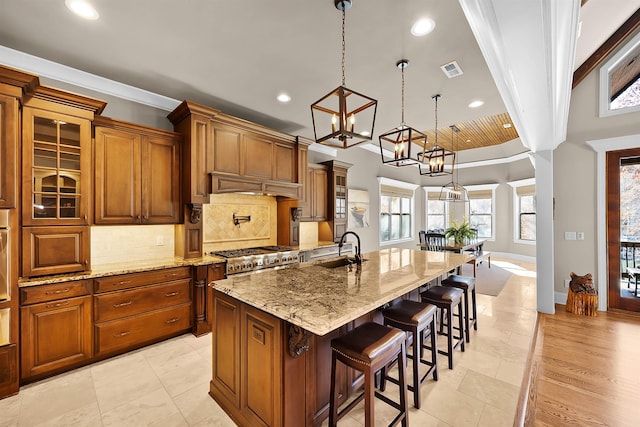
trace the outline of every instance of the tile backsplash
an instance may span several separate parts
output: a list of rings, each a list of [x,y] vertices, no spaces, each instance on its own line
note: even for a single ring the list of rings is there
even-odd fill
[[[145,261],[170,258],[174,256],[174,225],[146,225],[132,226],[91,226],[91,262],[92,266],[107,264],[135,261]]]
[[[277,245],[277,202],[275,197],[267,196],[236,194],[213,194],[210,199],[210,203],[203,205],[203,216],[202,214],[204,239],[203,246],[204,252],[209,252],[215,250],[227,250],[248,247]],[[234,212],[238,216],[251,216],[251,221],[243,222],[236,226],[233,221]]]

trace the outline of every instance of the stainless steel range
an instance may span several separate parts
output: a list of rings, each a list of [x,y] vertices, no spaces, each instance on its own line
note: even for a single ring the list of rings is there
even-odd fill
[[[230,275],[291,264],[295,264],[299,262],[299,251],[285,246],[263,246],[265,247],[247,248],[234,250],[218,251],[210,252],[209,254],[226,258],[226,274]]]

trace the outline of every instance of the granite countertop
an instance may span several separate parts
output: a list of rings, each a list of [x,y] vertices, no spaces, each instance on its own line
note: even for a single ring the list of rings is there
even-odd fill
[[[253,273],[234,275],[210,284],[214,289],[277,317],[317,335],[324,335],[367,313],[471,260],[471,255],[448,252],[434,252],[409,249],[391,248],[363,254],[364,261],[361,266],[326,268],[321,265],[347,257],[332,257],[283,268],[261,270]]]
[[[156,270],[176,267],[205,265],[226,262],[224,258],[216,256],[211,256],[207,255],[199,258],[186,259],[178,257],[141,261],[124,262],[112,264],[104,264],[93,266],[91,271],[87,272],[63,274],[39,277],[19,279],[18,287],[25,287],[64,282],[74,280],[90,279],[95,278],[123,274]]]

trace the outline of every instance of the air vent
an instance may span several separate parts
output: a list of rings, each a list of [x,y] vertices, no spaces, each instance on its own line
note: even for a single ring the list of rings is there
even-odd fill
[[[460,75],[464,73],[456,61],[452,61],[449,63],[445,64],[440,67],[448,78],[452,78]]]

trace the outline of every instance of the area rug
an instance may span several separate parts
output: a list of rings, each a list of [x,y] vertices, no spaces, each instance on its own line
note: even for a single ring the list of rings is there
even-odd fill
[[[493,262],[490,269],[486,260],[484,261],[476,268],[477,275],[476,280],[476,293],[492,296],[498,296],[512,275],[510,271],[500,267]],[[465,264],[462,269],[462,274],[468,276],[473,276],[473,264]]]

